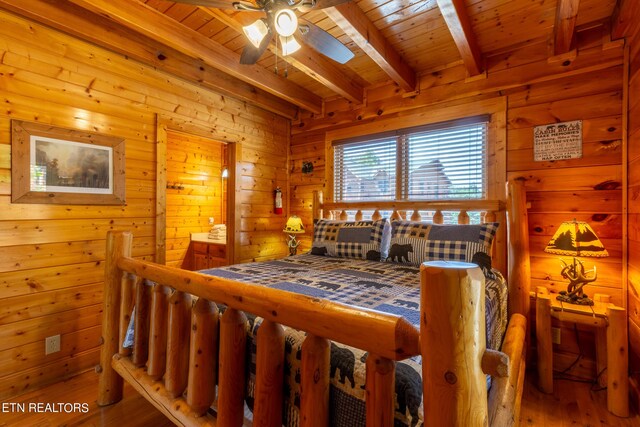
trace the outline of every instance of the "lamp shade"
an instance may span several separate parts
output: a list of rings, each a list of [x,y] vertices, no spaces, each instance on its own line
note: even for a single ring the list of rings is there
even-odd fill
[[[567,256],[582,257],[607,257],[609,254],[589,224],[583,221],[574,221],[567,221],[562,223],[548,244],[544,251],[548,253]]]
[[[259,19],[250,25],[243,27],[243,31],[251,43],[257,48],[259,48],[264,38],[268,32],[267,22],[263,19]]]
[[[300,234],[305,232],[303,224],[301,218],[295,215],[288,218],[285,228],[284,227],[283,232],[290,234]]]
[[[281,43],[282,56],[286,56],[295,52],[299,50],[301,46],[293,36],[287,37],[279,36]]]

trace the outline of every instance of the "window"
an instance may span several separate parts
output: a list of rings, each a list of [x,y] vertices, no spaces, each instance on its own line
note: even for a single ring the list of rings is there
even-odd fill
[[[409,128],[381,134],[338,141],[334,141],[334,197],[336,201],[399,200],[479,199],[486,197],[486,179],[487,125],[490,116],[480,116],[471,118],[425,126]]]

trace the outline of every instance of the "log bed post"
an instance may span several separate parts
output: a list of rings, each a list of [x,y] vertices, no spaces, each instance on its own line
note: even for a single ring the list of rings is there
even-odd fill
[[[111,357],[119,351],[119,332],[121,293],[121,288],[123,272],[118,266],[118,258],[131,256],[131,246],[133,235],[129,232],[119,232],[109,231],[107,235],[107,245],[105,265],[104,300],[104,310],[102,326],[102,347],[100,357],[100,364],[97,368],[99,375],[99,387],[97,405],[103,406],[115,403],[122,399],[123,385],[122,377],[111,367]]]
[[[422,356],[424,413],[424,426],[487,426],[489,421],[486,382],[486,378],[481,365],[486,346],[485,315],[485,280],[481,269],[474,264],[443,261],[431,261],[423,264],[421,268],[421,310],[420,343]]]
[[[509,181],[507,185],[508,200],[507,220],[509,240],[508,249],[508,268],[509,292],[508,311],[511,315],[517,313],[529,318],[530,304],[530,283],[531,273],[530,268],[528,222],[525,181],[522,177]]]
[[[607,385],[608,389],[607,398],[607,406],[609,411],[620,417],[629,417],[629,400],[628,365],[628,350],[627,313],[625,309],[618,307],[607,307],[606,315],[609,320],[609,326],[606,331],[607,338],[608,368]]]

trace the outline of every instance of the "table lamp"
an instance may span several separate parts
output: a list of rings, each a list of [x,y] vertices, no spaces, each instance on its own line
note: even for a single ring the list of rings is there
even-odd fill
[[[586,271],[583,263],[576,257],[607,257],[608,253],[591,227],[584,221],[574,221],[563,222],[558,229],[544,250],[548,253],[573,257],[573,261],[570,265],[561,259],[562,267],[561,273],[562,277],[570,281],[566,291],[561,291],[557,299],[564,302],[583,305],[593,305],[593,301],[583,292],[583,287],[588,283],[594,282],[598,278],[595,265],[592,270]]]
[[[285,228],[282,230],[290,236],[287,242],[289,249],[289,254],[294,256],[297,252],[297,248],[301,242],[296,239],[296,234],[301,234],[305,232],[303,224],[301,219],[297,215],[293,215],[288,218]]]

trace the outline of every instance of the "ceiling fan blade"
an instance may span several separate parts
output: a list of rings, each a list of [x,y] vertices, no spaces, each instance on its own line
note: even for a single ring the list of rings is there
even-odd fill
[[[182,3],[191,4],[197,6],[201,6],[222,9],[235,9],[233,4],[233,0],[172,0],[177,3]]]
[[[242,52],[240,60],[240,64],[248,65],[252,65],[256,63],[266,50],[270,43],[273,35],[273,34],[270,30],[265,36],[262,41],[259,47],[257,48],[250,42],[246,45]]]
[[[237,10],[244,11],[264,11],[264,6],[257,6],[250,2],[246,1],[241,1],[235,0],[232,4],[233,8]]]
[[[317,10],[320,9],[331,7],[351,1],[352,0],[305,0],[297,7],[301,12],[305,13],[313,9]]]
[[[337,39],[319,27],[309,22],[305,21],[299,27],[299,32],[302,39],[305,43],[324,55],[342,64],[347,62],[354,57],[353,53]]]

